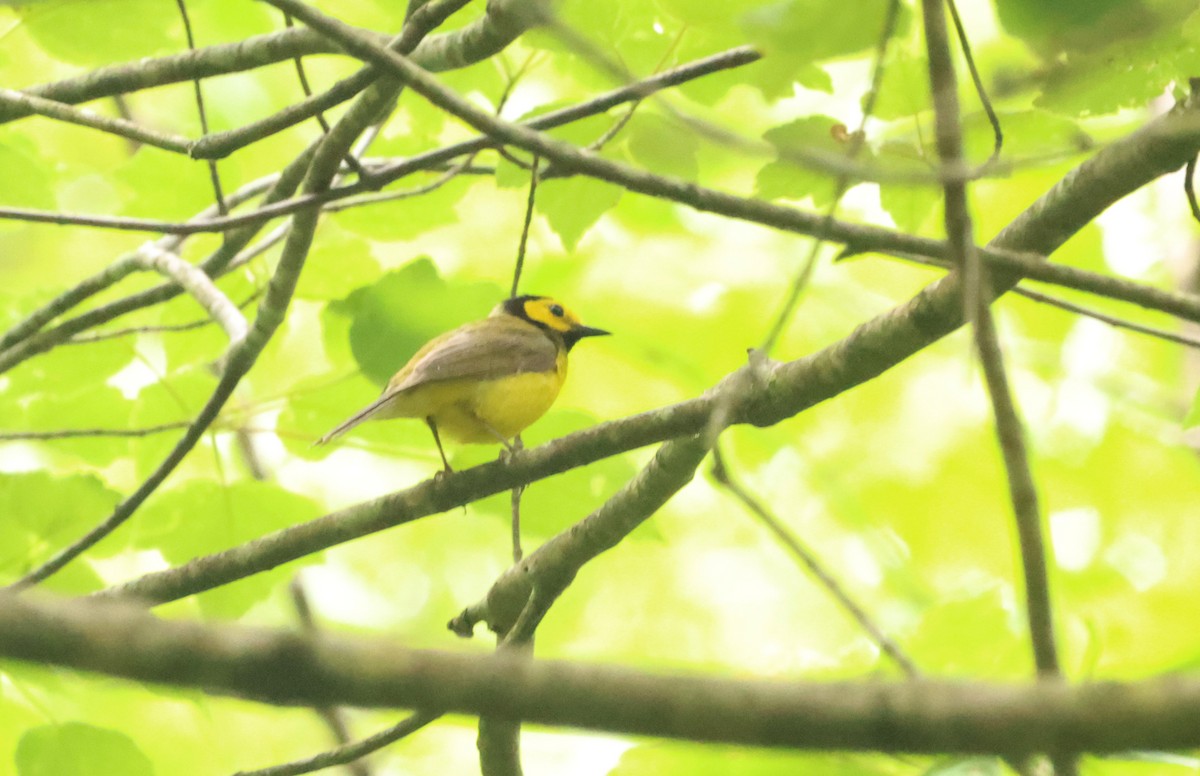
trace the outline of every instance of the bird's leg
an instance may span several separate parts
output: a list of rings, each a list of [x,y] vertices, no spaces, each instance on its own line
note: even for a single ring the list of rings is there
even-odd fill
[[[453,469],[449,464],[442,445],[435,421],[432,417],[426,417],[425,420],[432,433],[444,466],[444,471],[440,474],[448,474],[453,473]]]
[[[504,446],[505,450],[501,452],[500,458],[506,461],[508,456],[523,448],[518,434],[514,439],[515,444],[511,443],[490,424],[479,416],[472,413],[473,417],[501,444]]]

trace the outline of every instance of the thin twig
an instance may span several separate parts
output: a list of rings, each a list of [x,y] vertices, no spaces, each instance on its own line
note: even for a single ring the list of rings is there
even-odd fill
[[[138,252],[138,259],[145,268],[155,270],[172,279],[188,292],[212,317],[219,324],[229,337],[231,349],[238,346],[247,335],[250,327],[240,309],[217,287],[212,279],[200,269],[171,252],[162,250],[156,243],[145,243]]]
[[[534,155],[531,166],[530,175],[530,182],[528,190],[526,206],[513,275],[510,294],[510,298],[516,298],[524,263],[528,237],[532,219],[538,182],[538,176],[539,157]]]
[[[426,184],[408,189],[397,191],[381,192],[348,198],[332,202],[323,207],[323,212],[335,212],[368,205],[401,200],[423,195],[435,191],[466,172],[473,162],[474,156],[470,156],[441,173],[437,178]]]
[[[25,208],[0,207],[0,218],[33,222],[180,235],[221,232],[240,227],[253,227],[275,218],[301,212],[328,202],[362,193],[411,174],[462,156],[499,145],[489,133],[478,137],[406,159],[372,173],[372,185],[361,183],[334,188],[325,193],[301,195],[289,199],[271,198],[270,203],[251,213],[234,216],[196,219],[183,223],[156,219],[66,213]],[[556,110],[533,119],[521,126],[542,131],[602,113],[619,104],[642,98],[647,94],[723,70],[743,66],[761,58],[760,54],[748,47],[738,47],[688,64],[628,86],[616,89],[573,107]]]
[[[49,440],[88,437],[123,437],[134,438],[147,436],[186,427],[189,423],[181,421],[146,427],[129,429],[109,428],[93,428],[67,429],[43,431],[0,431],[0,441]]]
[[[511,490],[511,528],[512,556],[514,564],[520,562],[524,556],[521,538],[521,499],[526,486],[518,485]],[[515,451],[523,449],[523,442],[519,434],[514,438],[513,445]]]
[[[1197,163],[1197,159],[1194,157],[1187,162],[1185,169],[1184,182],[1184,189],[1191,213],[1195,221],[1200,221],[1200,204],[1198,204],[1194,185],[1194,179]]]
[[[1018,285],[1012,292],[1038,302],[1049,304],[1078,314],[1093,318],[1114,326],[1190,347],[1200,347],[1200,339],[1194,338],[1138,323],[1105,313],[1030,289],[1023,285]],[[917,264],[942,269],[952,269],[950,262],[913,255],[888,254]],[[1128,302],[1133,301],[1123,294],[1116,295],[1101,291],[1097,296]],[[1036,271],[1027,279],[1039,282],[1053,283],[1056,281],[1034,276]],[[1077,284],[1069,280],[1058,284],[1064,287],[1081,290]],[[1120,279],[1108,276],[1096,276],[1107,281],[1124,282]],[[1061,265],[1047,264],[1041,266],[1071,269]],[[1180,316],[1185,320],[1191,320],[1191,316]]]
[[[228,211],[224,198],[221,182],[215,159],[208,159],[207,163],[214,192],[215,200],[220,214],[225,215]],[[192,80],[202,137],[209,134],[209,127],[201,83],[199,77]],[[176,0],[184,28],[189,51],[193,53],[196,49],[194,36],[185,0]]]
[[[998,159],[1003,147],[1003,133],[1001,125],[983,82],[975,62],[969,40],[957,8],[956,0],[947,0],[947,5],[949,9],[959,43],[978,97],[992,127],[994,140],[992,153],[982,166],[980,170],[990,168]]]
[[[176,153],[187,155],[192,144],[191,140],[181,136],[149,129],[127,119],[103,116],[85,108],[77,108],[68,104],[10,89],[0,88],[0,108],[18,108],[57,120],[95,129],[140,143]]]
[[[398,723],[368,737],[307,758],[262,769],[247,771],[240,771],[234,776],[295,776],[340,765],[350,764],[414,733],[439,718],[443,714],[436,712],[417,711]]]
[[[217,323],[210,315],[187,322],[176,324],[162,324],[128,327],[97,332],[90,334],[80,334],[65,341],[63,345],[85,345],[113,339],[144,334],[169,333],[175,333],[196,330]],[[244,310],[261,296],[263,290],[259,288],[237,305],[239,309]]]
[[[731,476],[718,446],[713,445],[713,474],[714,480],[724,487],[752,513],[800,563],[833,598],[858,624],[888,657],[909,677],[917,677],[920,673],[915,663],[892,638],[888,636],[866,611],[850,594],[830,570],[826,569],[821,560],[748,490]]]
[[[1188,336],[1141,324],[1073,303],[1063,299],[1038,292],[1018,285],[1012,292],[1029,299],[1095,319],[1110,325],[1178,344],[1200,349],[1200,338]]]
[[[302,57],[298,55],[293,58],[294,66],[301,89],[306,98],[312,98],[313,91],[308,80]],[[313,117],[317,122],[321,129],[323,134],[328,134],[330,130],[330,126],[325,117],[323,111],[317,111]],[[285,27],[289,28],[293,28],[294,22],[290,14],[283,13]]]

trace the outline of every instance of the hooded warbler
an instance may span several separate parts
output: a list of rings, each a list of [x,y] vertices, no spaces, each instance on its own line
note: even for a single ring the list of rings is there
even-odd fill
[[[439,431],[465,443],[500,443],[511,449],[510,440],[543,415],[554,402],[566,377],[568,352],[581,339],[610,333],[583,325],[575,314],[555,300],[543,296],[528,295],[510,298],[495,307],[487,318],[466,324],[429,341],[393,376],[379,398],[317,441],[322,445],[366,420],[398,418],[423,418],[431,430],[446,470],[451,470],[442,447]]]

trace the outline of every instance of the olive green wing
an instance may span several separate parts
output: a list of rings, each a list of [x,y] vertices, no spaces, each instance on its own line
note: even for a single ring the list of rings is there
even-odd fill
[[[420,385],[447,380],[488,380],[521,373],[554,371],[556,366],[559,347],[544,331],[523,321],[492,318],[463,326],[432,342],[414,357],[408,366],[393,378],[384,395],[393,395]]]

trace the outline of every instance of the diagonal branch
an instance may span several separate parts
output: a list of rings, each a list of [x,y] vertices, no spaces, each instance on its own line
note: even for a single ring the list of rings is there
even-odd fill
[[[212,278],[196,266],[185,261],[174,253],[163,249],[155,243],[146,243],[136,253],[138,261],[144,268],[156,271],[174,280],[196,300],[222,328],[230,339],[231,347],[235,347],[247,336],[249,326],[239,307],[215,285]]]
[[[86,109],[77,108],[62,102],[10,89],[0,89],[0,111],[22,110],[57,120],[94,129],[175,153],[188,154],[193,142],[187,138],[153,130],[123,118],[105,116]]]

